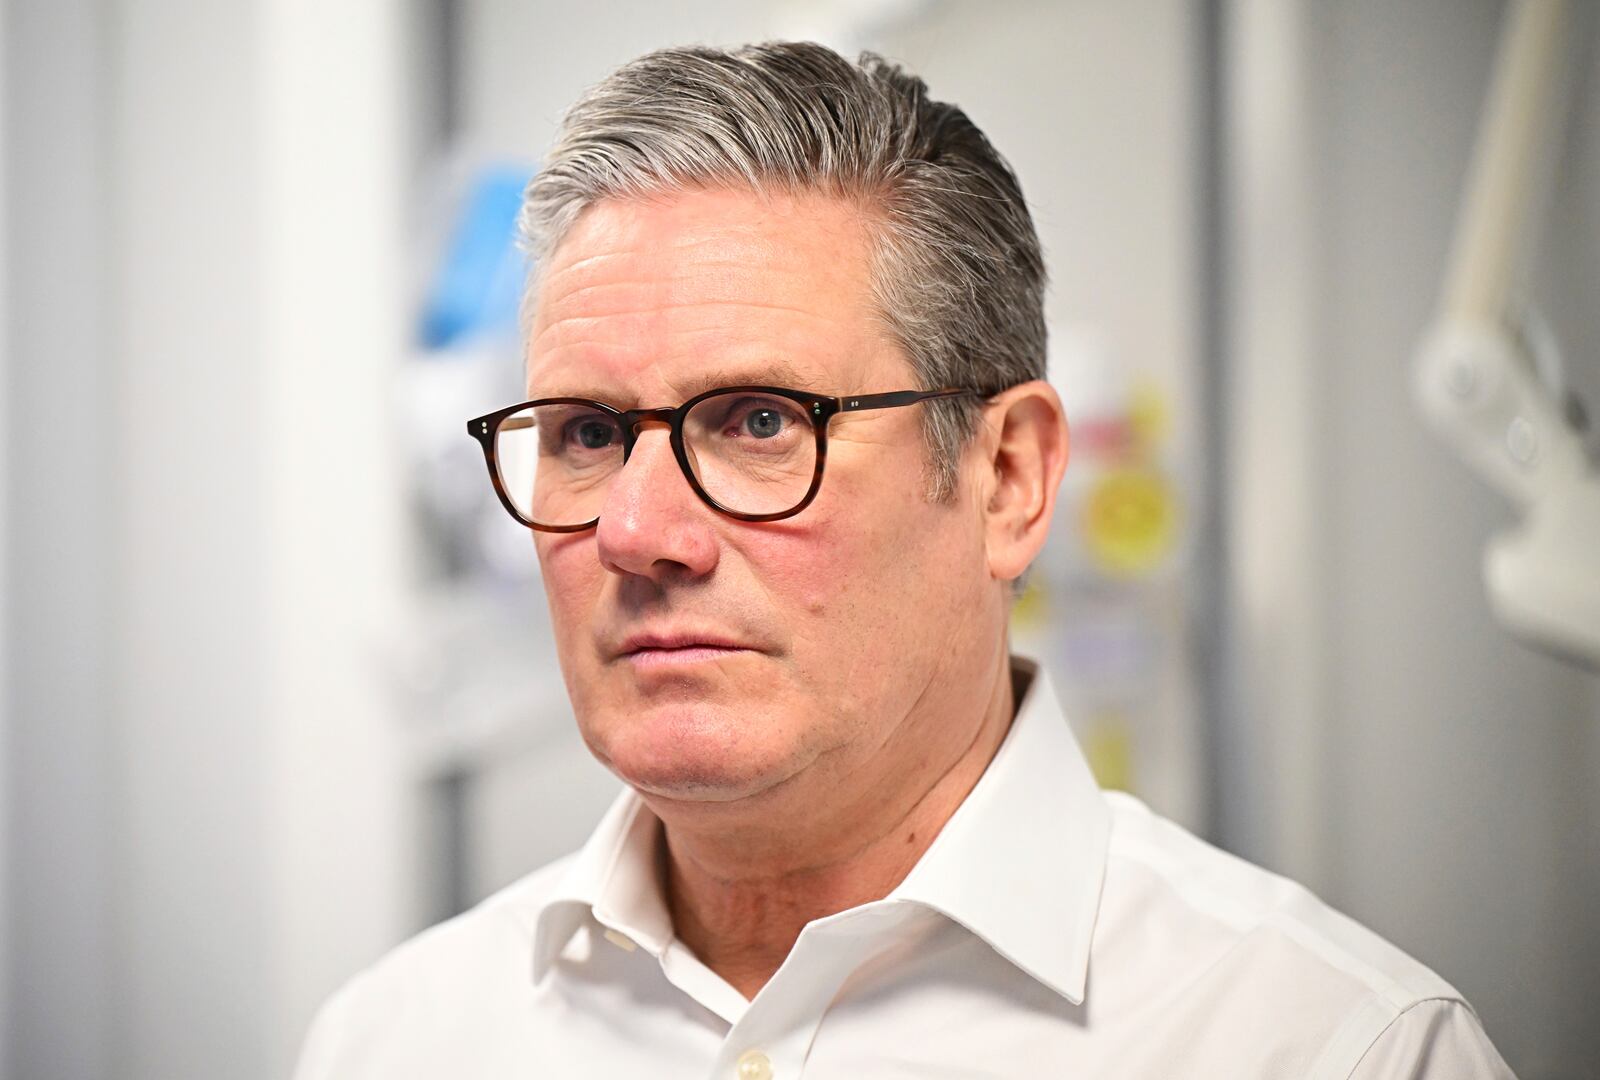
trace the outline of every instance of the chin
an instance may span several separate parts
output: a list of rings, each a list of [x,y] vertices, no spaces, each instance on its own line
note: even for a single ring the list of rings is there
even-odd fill
[[[720,710],[679,705],[612,712],[579,721],[585,740],[596,757],[622,781],[646,794],[689,801],[726,802],[758,795],[794,773],[793,749],[770,743],[761,737],[772,733],[750,730],[748,722],[734,724]]]

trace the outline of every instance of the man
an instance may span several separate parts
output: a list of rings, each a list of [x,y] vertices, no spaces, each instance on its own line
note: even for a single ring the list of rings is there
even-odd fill
[[[922,82],[870,56],[857,66],[814,44],[668,50],[626,65],[577,104],[527,198],[524,223],[539,258],[527,337],[528,400],[472,421],[502,502],[534,535],[569,693],[587,745],[628,787],[584,848],[399,949],[329,1002],[307,1042],[301,1080],[436,1077],[1501,1077],[1510,1075],[1460,996],[1435,975],[1291,884],[1208,847],[1128,798],[1098,791],[1061,716],[1046,673],[1008,655],[1006,626],[1014,585],[1043,545],[1068,451],[1061,404],[1044,379],[1043,268],[1033,224],[1011,171],[959,109],[927,99]]]

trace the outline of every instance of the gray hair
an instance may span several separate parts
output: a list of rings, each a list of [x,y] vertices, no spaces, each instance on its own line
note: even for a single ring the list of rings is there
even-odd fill
[[[815,43],[770,43],[730,49],[687,47],[655,51],[621,67],[592,89],[567,112],[554,145],[526,193],[519,222],[524,246],[538,258],[550,254],[585,208],[606,198],[637,198],[697,188],[746,187],[755,191],[818,192],[860,202],[875,225],[872,277],[877,309],[925,389],[965,386],[989,394],[1045,374],[1046,334],[1042,308],[1045,273],[1038,238],[1016,178],[1006,162],[960,108],[928,98],[924,81],[868,52],[856,64]],[[981,405],[974,399],[955,397],[924,406],[930,498],[947,500],[956,491],[960,453],[975,431]]]

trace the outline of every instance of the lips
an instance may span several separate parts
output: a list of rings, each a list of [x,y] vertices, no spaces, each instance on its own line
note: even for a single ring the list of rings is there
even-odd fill
[[[628,635],[614,651],[614,658],[642,663],[681,662],[722,659],[753,650],[751,646],[732,636],[714,631],[678,630],[640,632]]]
[[[676,632],[645,632],[633,634],[625,638],[617,651],[618,656],[647,651],[676,651],[690,649],[742,650],[750,647],[733,637],[713,632],[680,631]]]

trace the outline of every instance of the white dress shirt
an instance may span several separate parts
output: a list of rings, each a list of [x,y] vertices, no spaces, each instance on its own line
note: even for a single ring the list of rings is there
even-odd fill
[[[749,1001],[676,940],[656,872],[660,822],[631,791],[623,792],[582,850],[531,875],[470,911],[404,944],[332,998],[313,1025],[297,1080],[474,1080],[478,1078],[628,1077],[739,1080],[1019,1077],[1150,1078],[1468,1078],[1512,1076],[1469,1007],[1440,977],[1292,883],[1209,846],[1126,795],[1100,792],[1065,722],[1047,677],[1020,660],[1021,678],[1033,676],[1005,741],[983,777],[903,883],[886,898],[809,923],[771,980]]]

